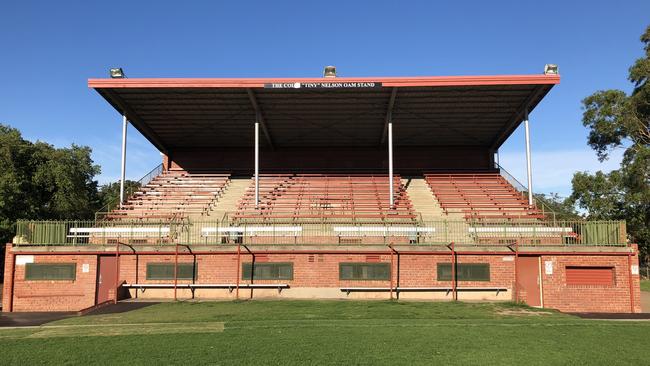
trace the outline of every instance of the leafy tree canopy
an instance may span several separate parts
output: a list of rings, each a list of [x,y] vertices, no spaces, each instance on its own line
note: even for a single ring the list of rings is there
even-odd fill
[[[99,166],[94,164],[91,158],[91,148],[74,145],[68,148],[58,148],[43,142],[32,142],[25,140],[17,129],[0,124],[0,242],[5,243],[10,241],[15,232],[15,222],[19,219],[91,219],[100,202],[95,177],[100,171]]]
[[[575,174],[572,181],[573,192],[569,199],[587,212],[589,218],[597,219],[626,220],[631,241],[639,244],[642,251],[648,256],[650,249],[650,112],[650,26],[640,38],[644,45],[645,55],[637,60],[629,70],[628,78],[633,85],[633,91],[629,94],[620,90],[605,90],[596,92],[583,100],[583,124],[590,129],[588,143],[595,151],[601,161],[606,160],[613,149],[625,149],[620,168],[609,173],[599,171],[594,174],[579,172]]]
[[[98,210],[103,211],[108,211],[115,207],[119,203],[120,193],[120,182],[113,182],[101,186],[99,192],[100,201],[102,207]],[[128,198],[129,196],[140,188],[140,183],[136,181],[129,180],[125,180],[125,198]]]

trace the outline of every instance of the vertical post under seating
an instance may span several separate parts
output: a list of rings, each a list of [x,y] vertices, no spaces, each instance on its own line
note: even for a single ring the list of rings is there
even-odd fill
[[[175,246],[174,268],[174,300],[177,301],[177,295],[178,275],[178,253],[178,243],[176,243]]]
[[[531,158],[530,139],[528,110],[525,113],[524,127],[525,125],[525,137],[526,153],[527,171],[528,201],[529,207],[533,205],[532,177]]]
[[[119,241],[119,237],[116,242],[115,253],[115,284],[114,304],[117,304],[118,300],[119,286],[119,271],[120,273],[119,266],[119,248],[120,244]]]
[[[255,178],[254,176],[255,184],[255,207],[258,208],[259,206],[259,123],[256,119],[255,126],[255,140],[254,152]]]
[[[393,141],[392,126],[392,122],[388,122],[388,152],[389,158],[388,156],[389,164],[389,197],[390,207],[393,208],[394,206],[394,194],[393,189],[394,191],[393,183],[394,185],[393,178]]]
[[[122,138],[121,161],[121,168],[120,191],[120,202],[119,207],[122,207],[124,202],[125,177],[126,157],[127,128],[128,124],[126,115],[123,115],[122,132]]]
[[[238,244],[237,249],[237,259],[236,280],[236,299],[239,300],[239,290],[240,278],[241,258],[241,244]]]
[[[393,273],[394,261],[394,252],[393,248],[389,245],[390,251],[390,299],[393,300],[394,296],[393,297],[394,279]]]
[[[518,271],[519,249],[519,240],[515,240],[515,248],[514,269],[514,300],[515,302],[519,302],[518,285]]]
[[[451,245],[451,253],[452,259],[451,264],[451,268],[452,290],[452,300],[455,301],[458,299],[457,294],[456,270],[457,260],[455,249],[455,244],[452,240]]]

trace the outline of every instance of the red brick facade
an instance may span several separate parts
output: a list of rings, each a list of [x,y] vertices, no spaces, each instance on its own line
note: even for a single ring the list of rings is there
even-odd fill
[[[575,253],[539,255],[541,278],[541,306],[565,311],[588,312],[640,312],[639,275],[630,275],[630,265],[638,265],[637,256],[631,257],[628,265],[628,255],[579,255]],[[282,283],[290,286],[280,292],[276,289],[240,289],[240,298],[390,298],[389,291],[345,292],[340,288],[352,287],[359,288],[390,288],[391,280],[377,280],[357,281],[339,279],[339,264],[347,262],[376,262],[391,263],[391,254],[337,253],[300,253],[291,254],[269,253],[255,255],[255,262],[293,262],[293,280],[254,280],[256,284]],[[13,257],[7,254],[5,279],[14,278],[12,290],[10,281],[5,281],[3,307],[15,311],[63,311],[78,310],[92,306],[96,303],[98,254],[32,254],[34,263],[76,263],[76,279],[72,281],[30,281],[25,279],[25,265],[21,263],[32,258],[16,252],[17,266],[12,270]],[[518,288],[519,301],[527,301],[530,295],[515,283],[515,262],[513,252],[487,252],[483,254],[463,254],[457,255],[457,263],[488,263],[490,267],[490,281],[461,281],[457,283],[459,300],[514,300],[514,289]],[[451,286],[451,281],[437,280],[437,263],[451,263],[451,255],[442,253],[411,253],[395,254],[392,259],[393,286],[404,288],[428,288],[437,290],[402,292],[398,296],[404,299],[451,300],[453,295],[443,290]],[[197,266],[196,284],[237,284],[237,254],[232,252],[201,253],[196,255],[180,254],[179,263],[195,262]],[[174,254],[168,252],[157,254],[124,254],[120,256],[120,281],[129,284],[174,283],[168,280],[151,281],[146,278],[147,263],[174,262]],[[614,281],[611,286],[578,286],[566,284],[565,271],[566,266],[602,266],[614,268]],[[178,289],[178,299],[195,298],[199,299],[234,298],[236,292],[225,289],[198,289],[193,293],[186,289]],[[130,289],[130,296],[142,298],[173,298],[173,289],[148,288],[144,292]],[[241,263],[251,262],[254,256],[243,251],[240,258]],[[552,263],[552,273],[547,273],[546,262]],[[251,280],[242,280],[239,267],[240,284],[248,284]],[[178,280],[178,284],[189,283],[189,280]],[[13,291],[12,305],[8,304]],[[629,296],[632,289],[632,304]]]

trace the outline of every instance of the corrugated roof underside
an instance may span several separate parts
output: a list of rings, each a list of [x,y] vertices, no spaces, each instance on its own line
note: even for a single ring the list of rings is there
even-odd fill
[[[523,108],[528,103],[532,109],[553,85],[500,85],[496,86],[430,87],[399,87],[393,109],[394,142],[396,146],[434,146],[457,145],[491,146],[508,135],[519,122]],[[167,149],[178,147],[223,147],[252,146],[255,114],[248,92],[241,88],[117,88],[108,90],[97,89],[119,110],[128,105],[127,115],[145,136],[157,141]],[[268,132],[275,147],[326,146],[380,146],[392,88],[319,90],[299,89],[258,89],[251,89],[260,107]],[[266,144],[266,137],[261,137],[262,143]]]

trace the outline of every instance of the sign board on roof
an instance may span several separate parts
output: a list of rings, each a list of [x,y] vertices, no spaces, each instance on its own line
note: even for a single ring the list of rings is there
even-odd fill
[[[341,82],[329,81],[327,82],[291,82],[269,83],[264,84],[264,88],[269,89],[301,89],[299,88],[308,89],[330,89],[353,88],[382,88],[382,82]]]

